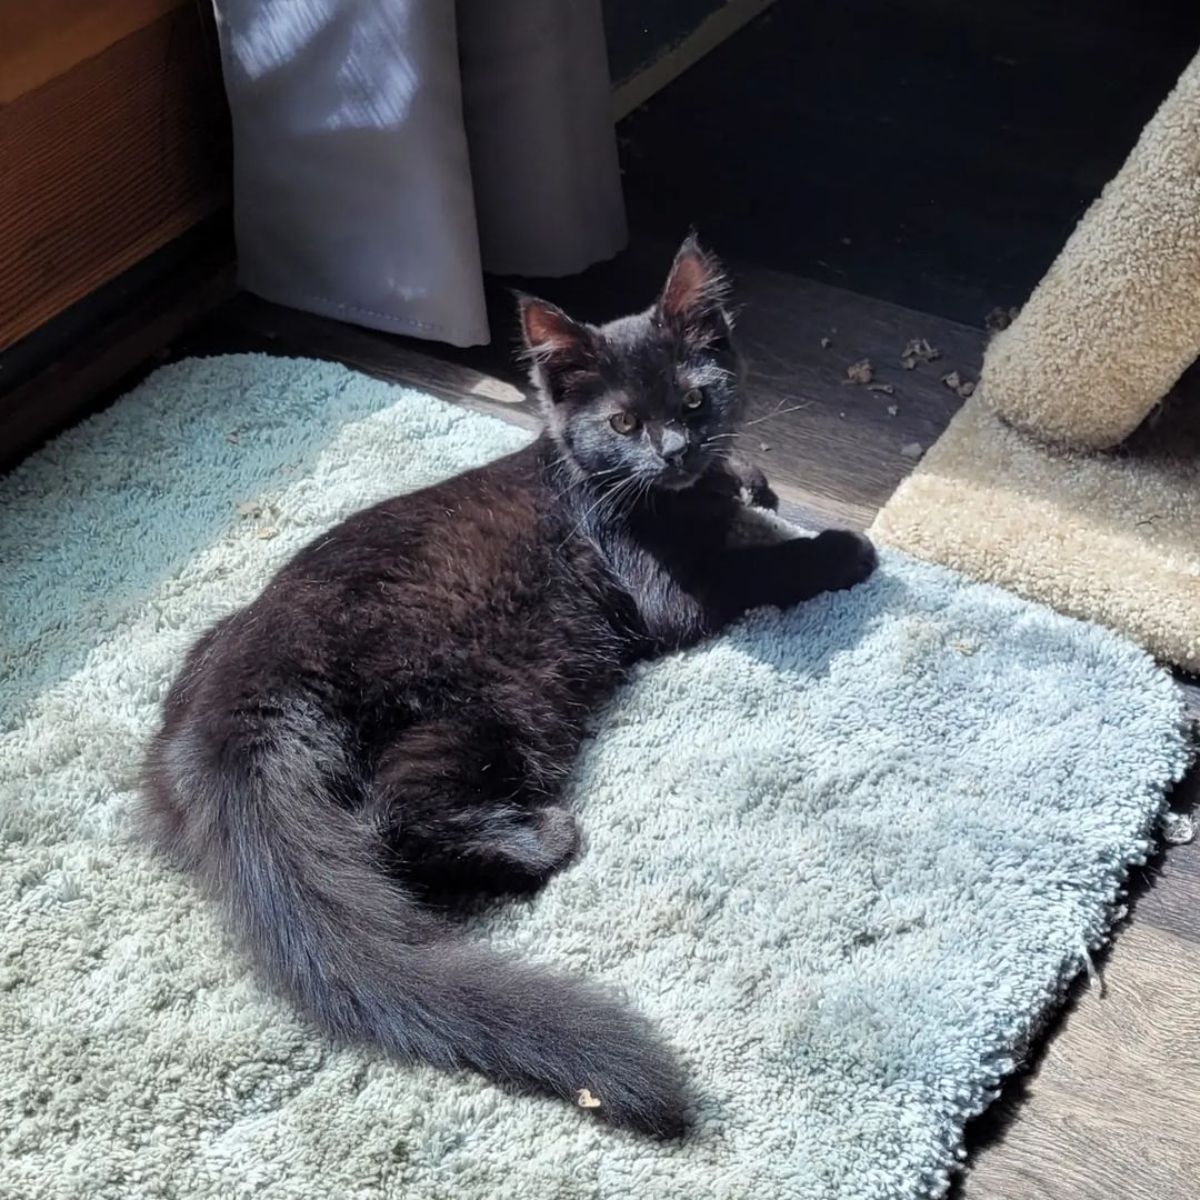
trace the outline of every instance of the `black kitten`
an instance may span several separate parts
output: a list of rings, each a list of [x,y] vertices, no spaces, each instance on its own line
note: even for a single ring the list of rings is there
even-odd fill
[[[537,887],[572,858],[579,837],[560,796],[589,718],[634,661],[694,643],[757,605],[785,606],[867,577],[875,561],[869,542],[847,531],[757,545],[743,544],[748,502],[773,507],[766,480],[730,465],[739,402],[724,279],[717,261],[689,239],[653,308],[598,328],[575,322],[549,303],[522,298],[523,328],[546,418],[546,432],[526,449],[430,488],[359,512],[300,552],[248,607],[221,621],[195,645],[171,691],[147,763],[147,812],[155,840],[209,881],[269,976],[330,1033],[375,1042],[398,1054],[577,1099],[586,1088],[604,1118],[642,1130],[673,1136],[684,1126],[683,1086],[675,1060],[644,1020],[594,987],[538,971],[463,941],[419,899],[439,890]]]

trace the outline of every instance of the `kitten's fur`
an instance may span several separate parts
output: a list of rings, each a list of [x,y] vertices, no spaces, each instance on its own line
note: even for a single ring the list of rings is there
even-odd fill
[[[434,892],[536,887],[569,862],[577,846],[577,827],[559,799],[589,718],[634,661],[697,642],[756,605],[791,605],[826,589],[847,587],[869,574],[875,557],[867,540],[843,531],[771,545],[732,545],[747,502],[774,507],[765,479],[730,466],[738,399],[723,276],[717,261],[690,239],[679,252],[662,295],[650,310],[600,327],[581,325],[544,301],[521,298],[522,323],[548,430],[526,449],[438,485],[361,511],[299,552],[249,606],[217,623],[193,648],[166,700],[163,723],[147,758],[147,814],[155,840],[209,882],[269,977],[333,1035],[371,1040],[400,1055],[575,1099],[587,1088],[611,1121],[665,1136],[683,1130],[685,1111],[681,1076],[673,1057],[644,1019],[591,985],[542,972],[465,941],[421,900]],[[617,433],[611,419],[619,411],[635,414],[637,429]]]

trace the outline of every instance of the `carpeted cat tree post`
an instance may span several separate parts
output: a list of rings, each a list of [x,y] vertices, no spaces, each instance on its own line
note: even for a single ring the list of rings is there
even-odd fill
[[[1161,423],[1145,421],[1200,353],[1200,59],[1197,55],[1145,129],[1123,167],[1091,206],[1011,327],[997,335],[986,353],[979,389],[878,516],[872,532],[881,540],[1128,634],[1166,661],[1200,672],[1200,402],[1195,395],[1173,398]]]
[[[1096,449],[1115,447],[1139,425],[1200,353],[1200,55],[1196,56],[1146,129],[1122,168],[1090,208],[1012,326],[998,335],[988,351],[981,380],[983,397],[1004,419],[1036,436],[1079,448]]]

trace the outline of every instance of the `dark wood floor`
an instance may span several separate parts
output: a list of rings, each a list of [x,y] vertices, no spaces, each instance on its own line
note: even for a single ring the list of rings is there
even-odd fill
[[[675,237],[692,222],[728,254],[976,325],[994,305],[1020,304],[1048,266],[1080,214],[1118,168],[1146,122],[1200,44],[1200,6],[1193,0],[1006,0],[1003,4],[980,0],[782,0],[620,126],[626,192],[634,228]]]

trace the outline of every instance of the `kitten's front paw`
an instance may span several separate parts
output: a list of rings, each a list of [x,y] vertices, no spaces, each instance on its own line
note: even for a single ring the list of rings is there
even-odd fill
[[[874,571],[878,561],[877,552],[872,542],[866,537],[853,531],[836,529],[824,531],[817,536],[814,548],[820,551],[824,572],[826,590],[845,590],[868,578]]]
[[[743,478],[741,488],[743,502],[749,507],[775,512],[778,508],[779,500],[777,495],[770,486],[765,475],[761,470],[755,469],[753,475]]]
[[[762,469],[738,455],[733,455],[724,465],[725,479],[732,484],[737,496],[746,507],[763,509],[774,512],[778,507],[778,497],[771,487]]]

